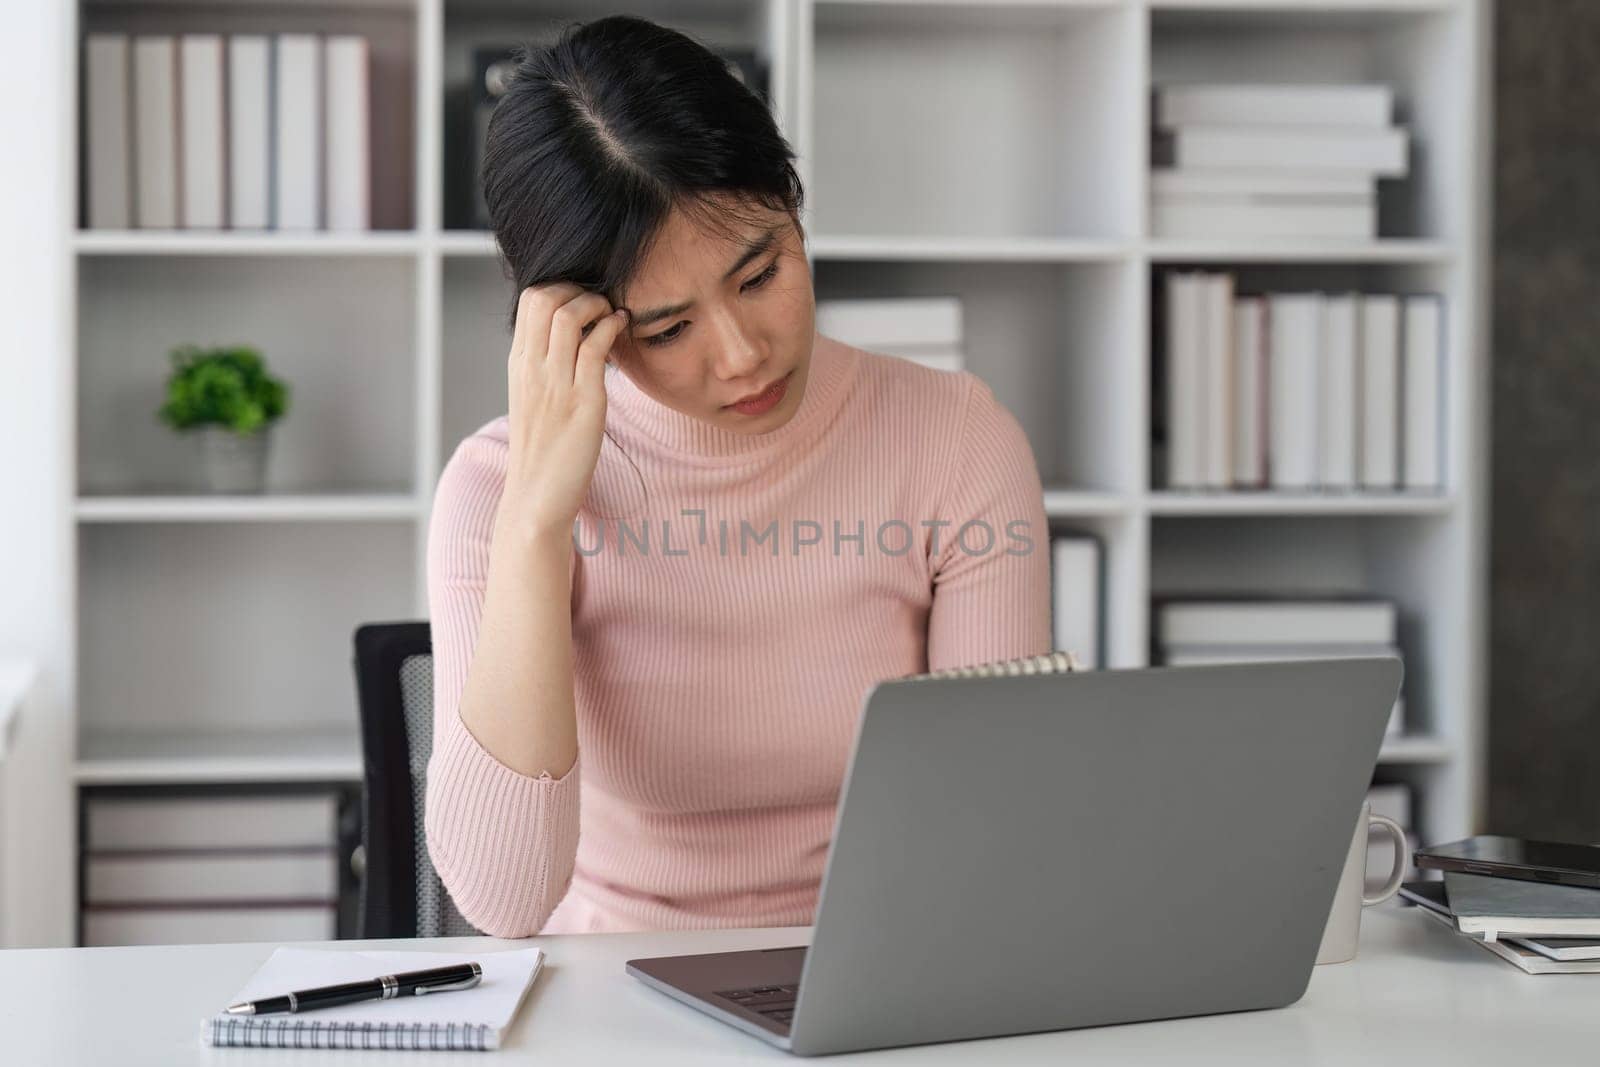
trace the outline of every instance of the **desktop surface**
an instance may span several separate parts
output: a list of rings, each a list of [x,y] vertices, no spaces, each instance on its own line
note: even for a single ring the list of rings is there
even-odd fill
[[[1418,1064],[1445,1060],[1461,1065],[1590,1061],[1594,1050],[1591,1022],[1600,976],[1524,974],[1414,910],[1392,902],[1364,912],[1359,957],[1351,963],[1315,967],[1306,996],[1286,1008],[864,1052],[805,1060],[790,1056],[645,986],[624,972],[625,961],[635,957],[807,944],[811,927],[552,936],[519,942],[484,938],[325,942],[328,947],[491,951],[539,943],[549,956],[501,1049],[493,1052],[385,1052],[383,1061],[410,1060],[431,1065],[519,1063],[696,1065],[757,1061],[838,1064],[1049,1064],[1114,1061],[1119,1064]],[[271,943],[0,951],[0,1062],[83,1067],[235,1063],[345,1066],[362,1054],[343,1050],[238,1050],[203,1046],[199,1021],[222,1007],[276,947]]]

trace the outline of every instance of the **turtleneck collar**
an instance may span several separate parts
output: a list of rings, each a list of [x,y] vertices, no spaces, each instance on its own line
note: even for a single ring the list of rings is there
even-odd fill
[[[639,389],[622,370],[612,367],[605,374],[608,410],[607,421],[612,430],[625,426],[630,438],[645,440],[677,460],[703,465],[748,462],[807,442],[826,425],[839,408],[858,369],[859,355],[847,345],[817,333],[814,338],[806,387],[795,412],[783,426],[761,434],[740,433],[669,408]]]

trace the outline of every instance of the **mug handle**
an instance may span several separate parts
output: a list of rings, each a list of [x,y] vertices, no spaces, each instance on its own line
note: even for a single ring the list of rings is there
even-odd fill
[[[1372,906],[1390,899],[1397,893],[1412,862],[1411,851],[1403,829],[1394,819],[1372,812],[1369,816],[1369,832],[1372,825],[1379,825],[1388,830],[1393,839],[1395,864],[1388,880],[1376,896],[1368,897],[1364,894],[1362,898],[1362,906]]]

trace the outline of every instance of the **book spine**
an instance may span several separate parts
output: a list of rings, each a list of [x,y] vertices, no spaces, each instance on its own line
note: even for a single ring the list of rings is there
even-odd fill
[[[206,1044],[221,1047],[324,1048],[388,1050],[482,1051],[497,1048],[498,1039],[487,1024],[396,1023],[379,1026],[367,1024],[332,1023],[317,1019],[283,1015],[270,1017],[219,1016],[206,1020],[202,1027],[202,1039]]]

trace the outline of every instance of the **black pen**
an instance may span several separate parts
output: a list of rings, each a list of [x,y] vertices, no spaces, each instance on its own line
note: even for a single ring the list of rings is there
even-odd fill
[[[283,995],[229,1005],[226,1013],[241,1014],[296,1013],[374,999],[391,999],[401,996],[418,995],[471,988],[480,982],[483,970],[478,962],[397,973],[370,979],[291,992]]]

